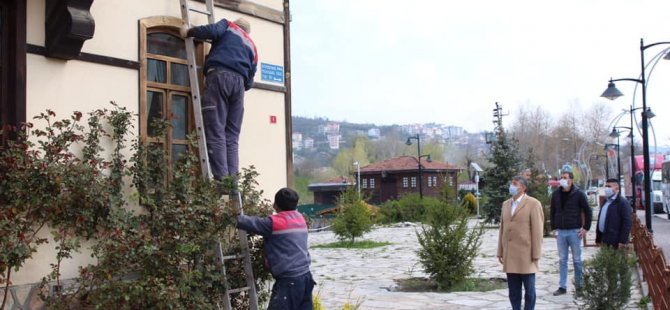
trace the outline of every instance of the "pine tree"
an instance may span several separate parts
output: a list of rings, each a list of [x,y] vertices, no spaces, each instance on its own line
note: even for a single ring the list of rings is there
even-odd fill
[[[525,169],[530,169],[530,174],[529,185],[527,191],[529,195],[539,200],[543,206],[544,218],[545,221],[544,226],[544,235],[547,236],[551,233],[550,218],[550,195],[548,183],[548,177],[544,170],[540,170],[537,166],[538,161],[532,148],[529,148],[525,161]]]
[[[490,153],[488,157],[488,161],[492,166],[485,172],[486,186],[484,192],[488,199],[488,203],[483,206],[484,215],[486,223],[498,223],[500,220],[502,204],[504,201],[510,198],[509,189],[509,184],[513,176],[518,175],[520,168],[521,160],[518,149],[518,143],[514,138],[509,137],[502,124],[502,108],[497,102],[494,116],[496,117],[495,139],[491,143]]]

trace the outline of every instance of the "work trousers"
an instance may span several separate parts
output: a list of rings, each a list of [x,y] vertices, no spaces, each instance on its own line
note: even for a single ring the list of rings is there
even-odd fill
[[[268,310],[313,310],[313,305],[312,294],[315,283],[313,280],[311,272],[306,273],[306,274],[296,277],[276,279],[272,289]]]
[[[244,78],[237,73],[223,69],[210,69],[206,76],[205,88],[203,97],[202,112],[210,166],[215,179],[220,180],[227,176],[236,175],[239,171],[239,138],[244,112]]]

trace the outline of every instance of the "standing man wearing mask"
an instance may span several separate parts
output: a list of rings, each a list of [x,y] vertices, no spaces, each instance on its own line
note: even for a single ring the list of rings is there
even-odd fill
[[[562,295],[567,293],[568,260],[568,249],[572,253],[574,273],[574,283],[576,292],[579,293],[582,285],[582,265],[581,252],[582,248],[581,241],[584,237],[590,228],[592,219],[592,210],[588,204],[586,194],[573,183],[574,175],[570,172],[563,172],[559,181],[560,187],[553,192],[551,197],[550,214],[550,220],[552,232],[552,236],[557,239],[557,246],[559,254],[559,265],[560,273],[559,288],[552,294],[555,296]]]
[[[629,238],[629,234],[632,226],[631,212],[631,208],[627,200],[619,195],[620,186],[617,179],[607,179],[605,187],[605,195],[607,200],[601,208],[598,217],[596,235],[596,243],[606,245],[615,248],[624,248],[628,242]]]
[[[543,210],[540,202],[536,199],[527,195],[528,182],[524,177],[516,176],[512,178],[509,191],[512,198],[503,202],[497,252],[497,256],[507,276],[509,298],[513,310],[521,310],[522,285],[525,292],[523,309],[530,310],[534,309],[536,300],[535,281],[535,273],[539,270],[538,263],[542,253],[542,246],[544,219]]]

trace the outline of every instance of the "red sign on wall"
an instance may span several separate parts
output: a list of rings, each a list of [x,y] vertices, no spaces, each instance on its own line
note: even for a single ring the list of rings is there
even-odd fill
[[[277,117],[274,115],[270,115],[270,123],[272,124],[276,124],[277,122]]]

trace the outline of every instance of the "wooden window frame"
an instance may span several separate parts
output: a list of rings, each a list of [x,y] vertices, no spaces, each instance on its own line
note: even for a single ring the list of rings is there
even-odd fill
[[[139,21],[139,47],[138,51],[139,55],[140,70],[139,79],[140,86],[139,115],[140,138],[144,141],[150,143],[161,143],[165,149],[170,171],[171,171],[172,153],[172,144],[188,145],[188,140],[184,139],[171,139],[172,135],[172,128],[169,127],[165,136],[161,137],[149,137],[147,132],[148,130],[147,113],[147,91],[158,91],[164,93],[163,105],[162,110],[164,119],[168,121],[172,113],[174,95],[186,96],[187,100],[187,112],[189,117],[187,121],[187,134],[191,133],[195,130],[195,126],[193,117],[194,113],[191,97],[191,87],[173,84],[171,84],[171,63],[175,63],[187,65],[187,60],[180,58],[163,55],[149,53],[147,47],[148,47],[147,36],[152,33],[167,33],[179,37],[179,29],[183,23],[181,19],[169,16],[147,17]],[[148,74],[147,65],[149,59],[161,60],[166,62],[166,83],[147,81]],[[196,62],[202,65],[204,58],[204,49],[203,44],[197,44],[196,49]],[[200,77],[199,85],[203,85],[201,75]]]

